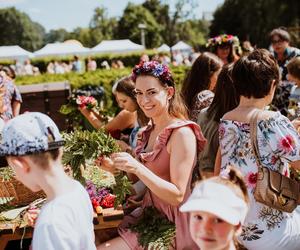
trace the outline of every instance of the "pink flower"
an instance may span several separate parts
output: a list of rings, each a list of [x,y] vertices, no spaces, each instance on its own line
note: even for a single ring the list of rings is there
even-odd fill
[[[289,135],[287,135],[287,136],[280,139],[278,147],[283,150],[283,151],[287,153],[291,152],[294,148],[295,144],[293,137]]]
[[[97,101],[94,97],[90,96],[79,96],[76,98],[76,102],[81,108],[85,107],[89,109],[91,109],[96,106],[97,106]]]
[[[257,180],[257,173],[250,172],[245,176],[246,180],[246,184],[248,188],[253,188],[251,189],[255,188]]]

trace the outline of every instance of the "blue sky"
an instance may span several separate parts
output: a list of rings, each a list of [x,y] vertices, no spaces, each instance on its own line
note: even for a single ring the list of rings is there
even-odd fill
[[[124,9],[129,1],[125,0],[0,0],[0,8],[2,8],[14,6],[19,10],[28,14],[32,20],[38,22],[45,27],[46,30],[64,28],[70,31],[77,27],[87,27],[93,14],[93,10],[97,7],[104,6],[108,11],[108,15],[117,17],[121,16]],[[197,0],[198,7],[194,12],[195,15],[201,17],[203,12],[213,12],[218,5],[222,4],[225,0]],[[171,7],[176,0],[164,0],[164,2],[170,4]],[[141,3],[145,0],[132,0],[129,2],[137,3]]]

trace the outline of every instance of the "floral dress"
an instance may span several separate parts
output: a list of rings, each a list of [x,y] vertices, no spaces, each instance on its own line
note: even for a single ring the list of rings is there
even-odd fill
[[[228,120],[221,120],[219,131],[220,146],[222,158],[221,171],[224,171],[228,165],[234,166],[240,169],[245,179],[250,199],[250,207],[239,238],[240,242],[249,250],[253,249],[292,250],[300,249],[300,211],[299,207],[292,213],[285,213],[269,207],[255,201],[253,193],[256,183],[256,178],[258,169],[251,145],[250,132],[250,124],[246,123]],[[277,111],[274,116],[265,120],[258,121],[257,128],[257,132],[258,144],[261,161],[264,166],[277,171],[289,177],[289,168],[288,163],[292,161],[300,160],[300,137],[289,120]]]

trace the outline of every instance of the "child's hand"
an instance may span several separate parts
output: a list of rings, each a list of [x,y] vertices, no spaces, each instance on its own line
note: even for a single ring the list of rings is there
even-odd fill
[[[34,227],[36,220],[40,212],[40,209],[34,206],[32,207],[30,207],[26,213],[25,212],[24,218],[28,225],[32,227]]]

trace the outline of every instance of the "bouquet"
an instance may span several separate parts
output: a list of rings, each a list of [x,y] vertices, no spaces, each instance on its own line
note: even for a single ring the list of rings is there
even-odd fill
[[[98,106],[97,100],[94,97],[90,96],[77,96],[76,101],[76,105],[77,103],[79,107],[82,108],[86,107],[87,109],[91,110],[96,107]]]

